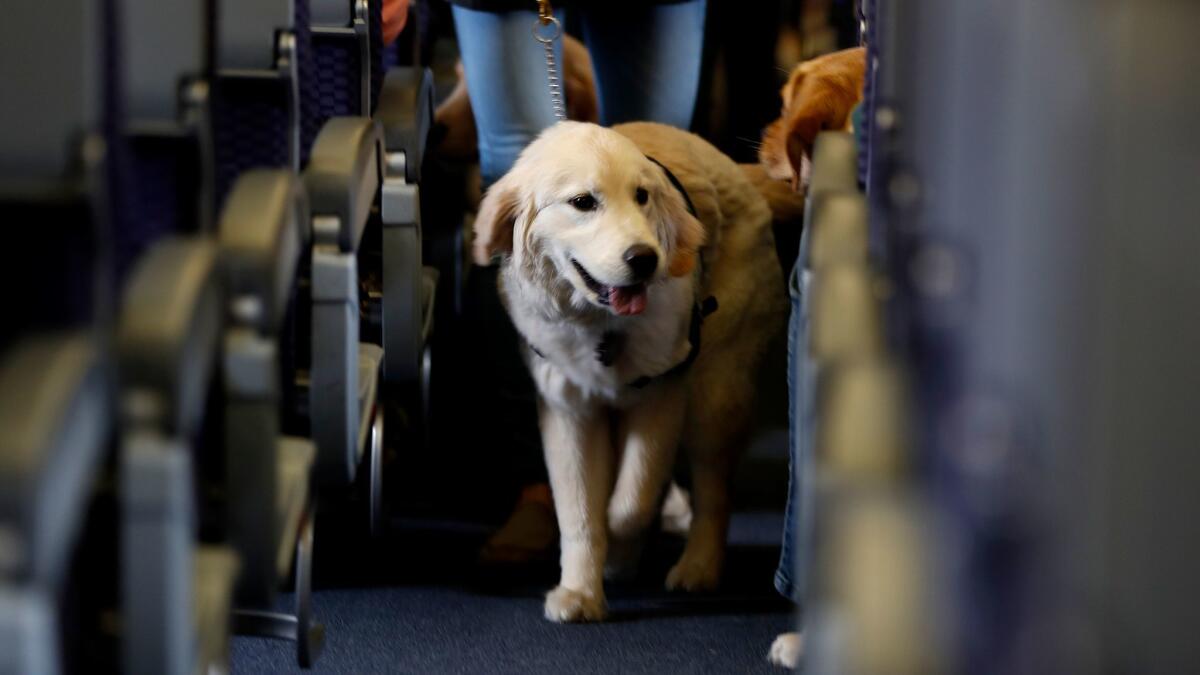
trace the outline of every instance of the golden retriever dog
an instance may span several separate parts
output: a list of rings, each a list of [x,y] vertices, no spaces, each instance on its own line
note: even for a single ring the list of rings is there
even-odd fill
[[[791,73],[781,92],[783,103],[781,116],[766,128],[760,148],[760,162],[770,177],[791,182],[795,191],[808,182],[812,149],[817,135],[823,131],[851,130],[853,109],[861,102],[866,68],[866,51],[862,46],[825,55],[799,64]]]
[[[526,343],[523,354],[539,393],[539,419],[560,532],[561,580],[545,598],[545,617],[558,622],[602,620],[606,613],[604,576],[635,563],[639,541],[656,516],[680,445],[688,451],[692,474],[693,512],[684,552],[666,577],[666,588],[697,591],[715,588],[721,573],[729,519],[731,471],[747,440],[755,396],[755,373],[768,344],[784,322],[786,303],[773,247],[770,207],[735,163],[696,135],[655,123],[630,123],[610,129],[586,123],[561,122],[545,131],[523,151],[512,170],[485,194],[475,226],[474,257],[481,265],[499,257],[502,300]]]

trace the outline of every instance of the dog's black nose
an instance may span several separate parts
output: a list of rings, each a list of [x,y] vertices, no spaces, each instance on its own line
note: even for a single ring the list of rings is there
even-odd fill
[[[658,256],[650,246],[645,244],[636,244],[626,250],[623,257],[633,273],[633,277],[636,282],[646,281],[654,274],[658,263]]]

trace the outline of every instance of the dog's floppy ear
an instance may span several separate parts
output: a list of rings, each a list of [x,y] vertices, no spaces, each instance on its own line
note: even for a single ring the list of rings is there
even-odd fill
[[[792,171],[792,179],[791,184],[792,190],[798,192],[802,184],[806,182],[808,172],[805,165],[809,160],[817,132],[812,133],[812,141],[805,143],[805,136],[794,127],[787,137],[786,146],[786,155]]]
[[[684,276],[690,273],[694,267],[699,248],[705,243],[706,233],[703,225],[690,211],[682,195],[664,176],[663,181],[663,216],[669,229],[674,238],[671,259],[668,264],[668,270],[671,275],[677,277]]]
[[[512,254],[515,222],[519,212],[519,192],[506,175],[488,189],[481,202],[474,225],[473,258],[476,264],[485,266],[491,264],[493,258],[499,255],[504,256]]]
[[[845,129],[848,125],[852,112],[861,100],[866,68],[866,53],[864,48],[858,47],[826,55],[800,65],[793,74],[783,92],[787,106],[786,121],[788,132],[786,154],[796,176],[801,175],[803,158],[810,157],[817,136],[823,131]]]

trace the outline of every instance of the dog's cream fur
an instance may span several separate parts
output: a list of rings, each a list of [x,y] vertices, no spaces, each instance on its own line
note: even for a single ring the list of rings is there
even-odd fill
[[[667,588],[694,591],[715,588],[722,566],[729,518],[731,470],[747,436],[754,399],[754,374],[770,339],[782,325],[786,302],[773,249],[770,207],[733,162],[699,137],[662,125],[635,122],[610,129],[564,121],[547,130],[523,152],[512,170],[486,193],[476,222],[475,257],[480,263],[502,255],[501,295],[518,329],[531,346],[524,354],[540,394],[539,417],[561,536],[561,582],[545,599],[545,615],[553,621],[599,620],[605,616],[604,573],[634,562],[638,542],[656,515],[679,445],[687,449],[691,459],[694,503],[686,548],[666,579]],[[622,254],[635,243],[652,247],[660,262],[648,287],[644,312],[619,317],[576,271],[576,262],[603,286],[625,286],[633,282]],[[658,378],[641,390],[628,385],[639,377],[660,375],[685,359],[689,351],[688,330],[694,302],[713,295],[720,308],[704,321],[699,357],[684,374]],[[606,330],[625,334],[625,347],[614,364],[605,367],[595,354]],[[646,154],[666,164],[686,188],[699,217],[692,218],[681,195]],[[585,193],[596,198],[596,209],[580,211],[569,200]],[[645,205],[635,198],[639,187],[649,192]]]

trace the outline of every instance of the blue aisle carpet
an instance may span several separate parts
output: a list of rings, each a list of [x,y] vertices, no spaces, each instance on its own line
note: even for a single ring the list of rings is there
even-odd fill
[[[610,621],[591,625],[555,625],[542,618],[541,595],[555,583],[556,565],[548,564],[500,578],[482,576],[473,565],[474,555],[488,532],[485,526],[448,523],[400,522],[387,547],[368,549],[336,541],[318,530],[318,589],[313,606],[327,629],[327,647],[312,672],[357,674],[402,673],[779,673],[764,660],[772,639],[792,623],[791,608],[772,589],[782,518],[778,514],[742,513],[734,517],[724,586],[719,593],[703,596],[675,595],[660,589],[667,570],[681,549],[680,540],[657,534],[636,580],[609,586]],[[298,673],[292,643],[254,638],[236,638],[232,647],[233,673]]]

